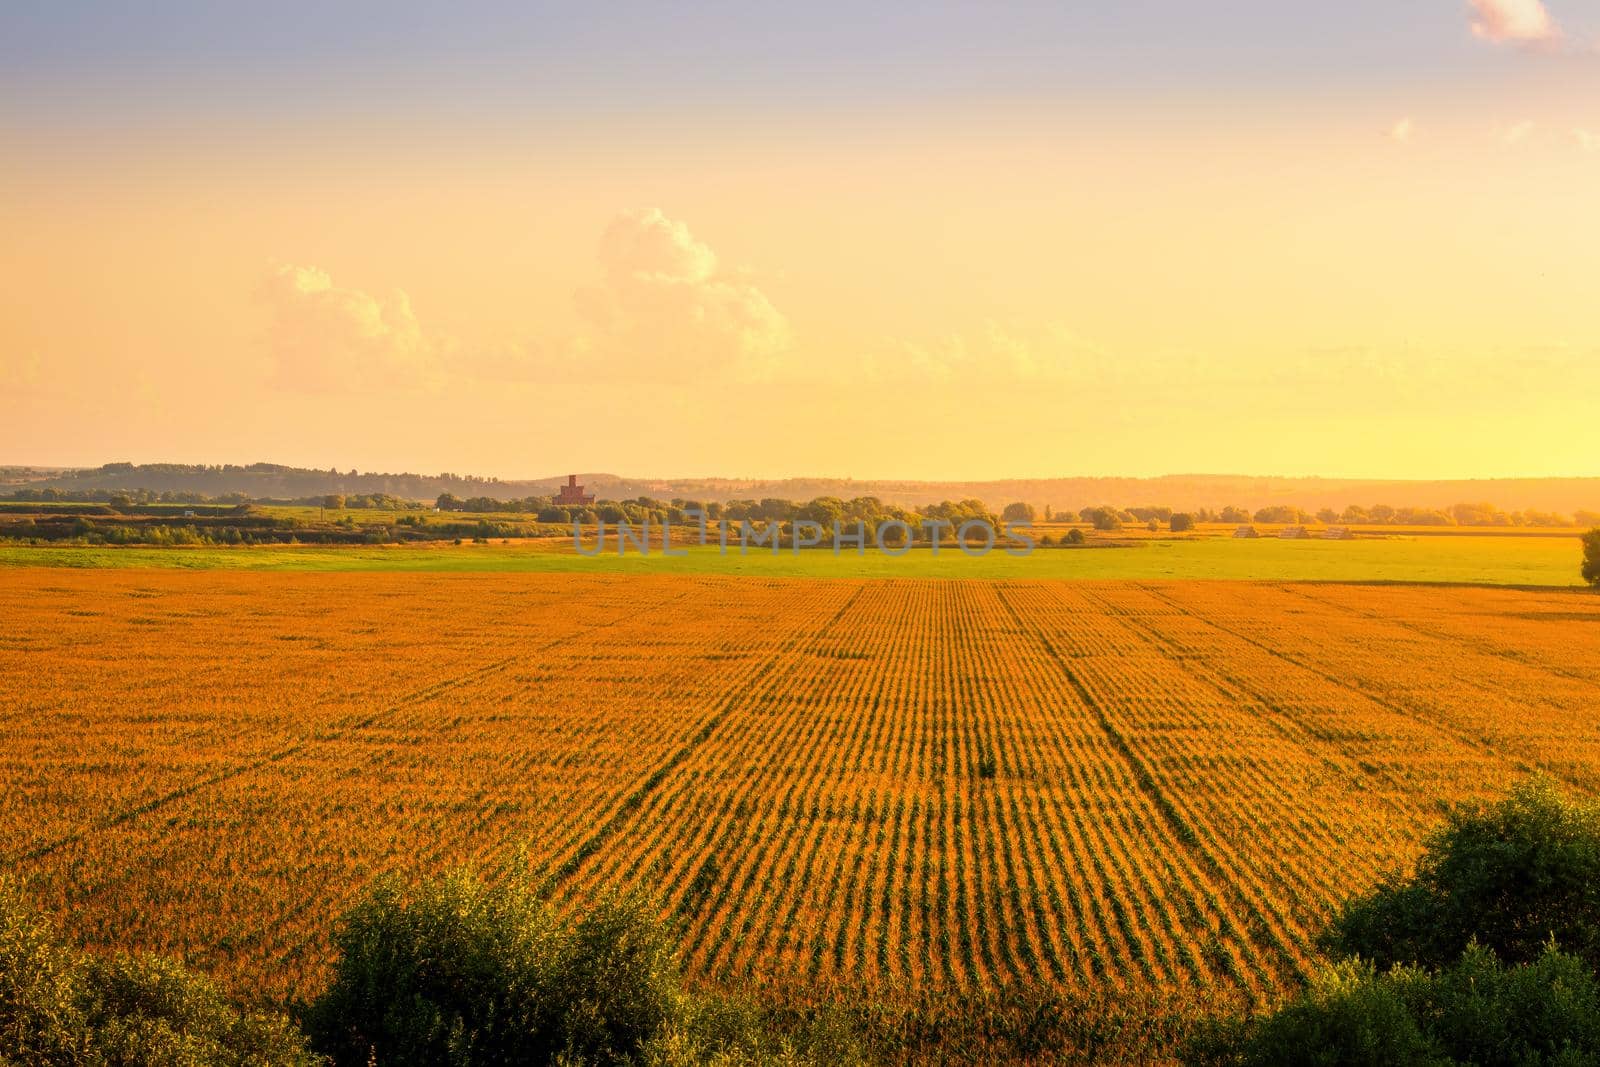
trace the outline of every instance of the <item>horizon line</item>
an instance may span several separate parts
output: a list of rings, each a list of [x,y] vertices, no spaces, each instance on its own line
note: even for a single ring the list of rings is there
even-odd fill
[[[1296,481],[1419,483],[1423,482],[1484,482],[1600,480],[1600,474],[1531,474],[1428,477],[1418,476],[1258,473],[1234,471],[1176,471],[1153,475],[1083,473],[939,478],[821,474],[777,475],[678,474],[672,475],[619,474],[606,471],[577,471],[579,478],[599,478],[627,482],[723,482],[774,483],[806,481],[916,485],[983,484],[1088,480],[1156,481],[1185,478],[1239,478]],[[246,462],[209,462],[109,460],[93,465],[0,462],[0,470],[29,470],[44,473],[74,473],[99,471],[115,463],[129,463],[136,467],[158,466],[247,468],[262,465],[309,472],[343,472],[337,464],[325,467],[261,460]],[[539,483],[564,479],[574,472],[542,475],[497,476],[446,471],[398,470],[362,470],[353,466],[356,476],[440,478],[448,476],[468,481],[508,483]]]

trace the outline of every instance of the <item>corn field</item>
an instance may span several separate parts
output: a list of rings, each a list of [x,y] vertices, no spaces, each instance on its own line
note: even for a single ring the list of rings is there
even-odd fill
[[[798,998],[935,988],[973,991],[1016,983],[1151,997],[1177,1008],[1272,1003],[1317,957],[1313,940],[1333,905],[1409,858],[1448,802],[1496,793],[1535,770],[1588,794],[1600,784],[1600,600],[1582,594],[1477,588],[1178,582],[1109,583],[727,578],[709,576],[272,574],[0,571],[0,722],[4,723],[0,831],[3,860],[84,941],[178,954],[248,995],[276,998],[311,992],[325,973],[331,925],[379,874],[414,876],[465,863],[491,874],[528,867],[555,902],[577,903],[615,886],[645,889],[681,931],[685,967],[696,980]]]

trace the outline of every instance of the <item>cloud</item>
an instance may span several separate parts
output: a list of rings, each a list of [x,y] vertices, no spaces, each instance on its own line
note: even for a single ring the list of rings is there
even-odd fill
[[[1474,16],[1471,24],[1472,32],[1481,39],[1499,43],[1506,42],[1534,43],[1553,41],[1561,34],[1541,0],[1469,0],[1469,6]]]
[[[37,351],[9,353],[0,358],[0,392],[8,394],[29,392],[41,384],[43,366],[42,361]]]
[[[1394,123],[1389,130],[1388,136],[1391,141],[1401,143],[1408,142],[1411,138],[1413,131],[1413,120],[1409,117],[1403,117]]]
[[[881,352],[873,353],[851,372],[854,376],[884,382],[1009,386],[1072,382],[1101,382],[1119,376],[1120,370],[1105,349],[1057,324],[1028,331],[989,321],[977,331],[953,334],[931,341],[902,341]]]
[[[685,223],[667,218],[658,208],[625,213],[612,221],[601,239],[598,257],[608,277],[650,282],[699,284],[709,281],[718,266],[717,256],[709,247],[695,238]]]
[[[599,244],[601,280],[577,292],[577,305],[586,328],[566,346],[561,362],[588,377],[623,377],[656,382],[682,382],[723,376],[741,380],[767,378],[793,342],[789,321],[754,282],[738,272],[723,270],[713,249],[694,237],[688,227],[653,208],[626,213],[610,223]]]
[[[555,384],[627,382],[660,385],[771,380],[794,341],[788,320],[745,272],[724,269],[717,254],[682,222],[651,208],[627,212],[615,218],[601,235],[597,253],[599,279],[578,289],[573,295],[580,326],[572,333],[480,348],[461,358],[474,374],[492,380]]]
[[[268,346],[278,386],[304,392],[353,392],[431,386],[446,374],[488,382],[589,383],[628,381],[661,384],[769,378],[793,341],[788,320],[744,273],[723,268],[715,252],[686,227],[654,208],[622,214],[609,225],[598,244],[599,280],[575,294],[581,328],[567,335],[532,332],[533,340],[469,346],[424,330],[403,290],[381,298],[361,290],[336,287],[327,273],[311,266],[279,266],[259,290],[270,311]]]
[[[1572,130],[1574,138],[1581,150],[1589,153],[1600,152],[1600,134],[1586,129],[1579,128]]]
[[[1514,124],[1501,130],[1499,134],[1500,143],[1507,147],[1516,145],[1527,139],[1534,129],[1534,123],[1526,120]]]
[[[417,388],[432,382],[444,343],[423,333],[406,293],[398,289],[381,299],[361,290],[336,287],[327,273],[314,267],[286,265],[278,267],[262,286],[259,294],[269,309],[268,348],[275,367],[275,383],[285,389],[308,392],[359,392]]]

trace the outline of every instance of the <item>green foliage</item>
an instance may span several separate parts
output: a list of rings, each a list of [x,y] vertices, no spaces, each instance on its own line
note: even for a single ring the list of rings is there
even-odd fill
[[[608,898],[574,921],[557,916],[522,880],[493,887],[459,871],[407,892],[395,883],[383,883],[347,917],[336,940],[339,957],[330,989],[311,1008],[307,1021],[317,1043],[339,1063],[366,1064],[371,1055],[384,1064],[506,1064],[568,1062],[614,1062],[635,1054],[678,1014],[680,1003],[673,946],[664,928],[636,898]]]
[[[1600,965],[1600,804],[1565,800],[1550,783],[1537,779],[1521,786],[1500,803],[1459,808],[1430,839],[1411,879],[1391,877],[1368,896],[1351,901],[1339,913],[1325,938],[1325,947],[1342,954],[1358,955],[1384,967],[1401,962],[1439,968],[1457,957],[1474,938],[1509,963],[1527,963],[1539,958],[1550,939],[1595,967]]]
[[[1025,502],[1015,502],[1005,506],[1001,515],[1002,520],[1007,522],[1030,523],[1034,521],[1037,513],[1033,505]]]
[[[1260,523],[1284,524],[1304,523],[1310,518],[1305,512],[1296,507],[1288,505],[1272,505],[1257,510],[1254,515],[1253,521]]]
[[[301,571],[731,574],[765,577],[933,577],[1108,580],[1184,578],[1374,582],[1505,584],[1570,588],[1574,581],[1573,539],[1561,536],[1400,538],[1347,541],[1201,537],[1177,539],[1163,545],[1098,543],[1093,552],[1037,552],[1017,557],[998,550],[978,558],[955,551],[947,528],[939,555],[918,547],[897,557],[877,552],[772,552],[755,548],[741,555],[736,535],[726,555],[715,544],[687,546],[683,557],[608,552],[591,559],[571,551],[571,526],[549,542],[462,553],[447,541],[477,536],[477,522],[455,522],[435,516],[427,526],[428,539],[444,543],[408,546],[405,551],[350,543],[336,552],[278,543],[247,552],[205,547],[175,551],[152,547],[101,547],[61,543],[37,547],[0,540],[0,567],[157,568]],[[245,541],[265,542],[290,536],[289,530],[247,532]],[[352,538],[315,529],[296,534],[305,542]],[[496,530],[493,537],[518,536]],[[1071,546],[1070,530],[1060,536]]]
[[[1346,904],[1324,938],[1324,946],[1345,957],[1319,973],[1301,996],[1263,1019],[1224,1025],[1192,1051],[1197,1061],[1243,1065],[1287,1063],[1435,1065],[1477,1063],[1542,1065],[1600,1064],[1600,804],[1568,801],[1548,782],[1535,778],[1498,803],[1459,807],[1430,838],[1411,878],[1391,877],[1371,894]]]
[[[1591,585],[1600,587],[1600,528],[1589,530],[1582,538],[1583,555],[1582,578]]]
[[[58,943],[48,922],[22,902],[14,884],[0,878],[0,1063],[70,1063],[85,1050],[84,987],[75,956]]]
[[[1302,995],[1272,1015],[1236,1030],[1233,1044],[1223,1041],[1195,1058],[1250,1067],[1292,1063],[1316,1065],[1430,1065],[1489,1063],[1527,1065],[1600,1063],[1600,981],[1583,961],[1547,945],[1531,963],[1506,967],[1489,949],[1473,944],[1449,966],[1435,972],[1400,966],[1380,975],[1369,962],[1348,959],[1321,970]]]
[[[1423,1032],[1398,991],[1401,984],[1414,979],[1416,972],[1398,971],[1378,978],[1370,964],[1348,959],[1319,971],[1301,996],[1259,1022],[1246,1025],[1200,1059],[1252,1067],[1294,1063],[1332,1067],[1336,1065],[1416,1065],[1441,1063],[1439,1051]]]
[[[84,964],[88,989],[87,1020],[98,1062],[114,1064],[226,1065],[307,1064],[318,1062],[307,1050],[304,1036],[281,1014],[244,1012],[236,1008],[209,978],[189,972],[175,962],[160,957],[119,954],[109,959],[87,958]]]
[[[1123,522],[1122,513],[1113,506],[1106,506],[1086,508],[1081,511],[1082,518],[1090,522],[1097,531],[1113,531],[1121,529]]]
[[[635,1061],[646,1067],[779,1067],[783,1065],[822,1064],[837,1067],[874,1062],[863,1050],[857,1026],[839,1008],[779,1013],[751,998],[737,994],[708,994],[686,998],[681,1014],[646,1043]]]
[[[1176,533],[1193,531],[1195,523],[1193,515],[1186,513],[1175,513],[1168,520],[1170,531]]]
[[[224,1067],[231,1065],[270,1067],[316,1063],[299,1033],[283,1015],[244,1012],[234,1006],[210,980],[157,957],[120,955],[107,959],[80,954],[62,945],[47,922],[23,902],[14,885],[0,879],[0,1064],[140,1065],[144,1067]]]

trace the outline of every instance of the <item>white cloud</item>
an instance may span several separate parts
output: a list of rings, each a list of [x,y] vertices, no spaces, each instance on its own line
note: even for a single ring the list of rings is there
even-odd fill
[[[600,243],[601,281],[578,292],[578,307],[587,328],[568,345],[562,362],[589,377],[624,376],[638,380],[665,382],[700,380],[719,375],[743,380],[766,377],[793,342],[789,322],[759,287],[741,273],[722,270],[713,250],[695,238],[686,225],[653,208],[626,213],[611,222]]]
[[[788,322],[759,287],[741,272],[724,269],[712,249],[694,236],[685,224],[651,208],[618,216],[602,235],[599,248],[600,280],[575,294],[582,327],[572,336],[540,336],[528,342],[467,346],[423,330],[403,290],[382,299],[361,290],[336,287],[326,271],[304,266],[281,266],[266,281],[260,292],[271,313],[267,344],[280,387],[309,392],[350,392],[431,385],[445,372],[485,381],[698,383],[723,378],[746,381],[767,378],[793,342]]]
[[[1413,120],[1409,117],[1403,117],[1395,122],[1391,127],[1388,134],[1390,140],[1401,143],[1408,142],[1411,138],[1414,129]]]
[[[327,273],[314,267],[287,265],[277,268],[260,289],[271,316],[267,339],[277,385],[288,390],[311,392],[355,392],[415,388],[433,379],[443,343],[424,334],[405,292],[398,290],[381,299],[361,290],[336,287]]]
[[[1559,37],[1559,31],[1541,0],[1469,0],[1469,7],[1473,13],[1472,32],[1481,39],[1496,42],[1541,42],[1554,40]]]
[[[658,208],[625,213],[613,220],[601,238],[598,258],[608,276],[667,283],[699,283],[708,281],[716,270],[718,263],[715,253],[706,245],[695,238],[685,223],[667,218]]]

